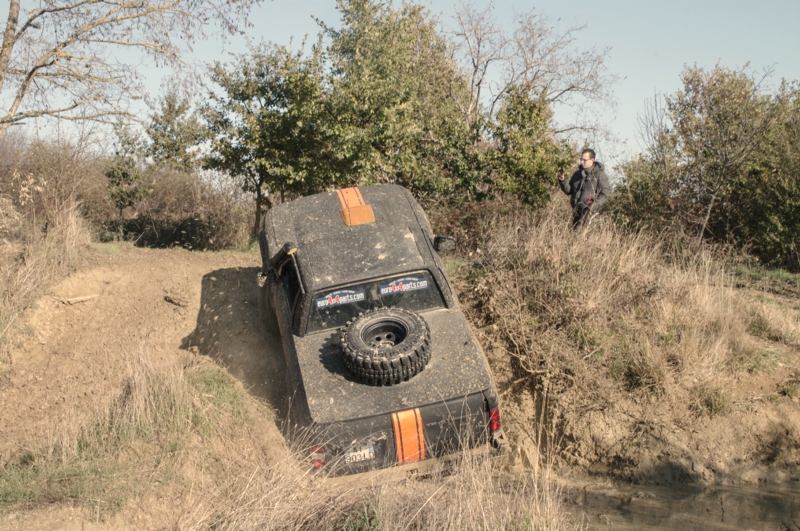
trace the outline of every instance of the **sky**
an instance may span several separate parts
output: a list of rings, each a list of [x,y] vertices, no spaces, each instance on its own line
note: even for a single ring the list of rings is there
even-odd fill
[[[709,69],[718,64],[728,68],[740,68],[747,64],[754,75],[773,69],[766,87],[776,88],[782,79],[800,80],[800,0],[635,0],[587,0],[526,2],[521,0],[495,0],[493,13],[498,24],[511,32],[515,13],[534,12],[547,18],[558,32],[581,26],[574,44],[579,49],[610,49],[605,61],[608,73],[619,77],[612,87],[616,100],[615,108],[597,108],[598,115],[617,141],[599,140],[595,146],[598,156],[610,168],[641,150],[637,135],[637,117],[657,94],[673,94],[681,88],[680,75],[686,65],[696,65]],[[340,17],[334,0],[267,0],[251,13],[245,34],[233,38],[202,41],[196,46],[192,60],[199,63],[234,60],[234,55],[246,52],[247,39],[256,42],[263,40],[288,45],[293,37],[296,48],[305,35],[314,38],[319,31],[314,15],[334,27],[339,27]],[[429,8],[445,28],[453,28],[456,5],[453,0],[427,0]],[[163,70],[146,66],[147,87],[155,96],[166,76]],[[491,4],[488,0],[474,0],[473,5],[481,11]],[[570,119],[557,109],[556,119],[565,122]]]
[[[681,88],[680,75],[686,65],[695,65],[709,69],[718,64],[730,68],[739,68],[749,63],[751,72],[757,75],[770,68],[774,71],[767,82],[769,87],[776,88],[782,78],[800,80],[800,0],[719,1],[703,0],[605,0],[588,0],[524,2],[519,0],[496,0],[493,4],[497,23],[511,31],[515,13],[535,12],[548,18],[557,30],[586,26],[576,34],[575,46],[581,49],[611,49],[606,59],[607,73],[619,76],[613,87],[617,103],[614,109],[598,109],[602,118],[618,141],[596,146],[599,160],[619,161],[641,150],[637,137],[637,117],[656,94],[672,94]],[[340,19],[333,0],[271,0],[255,10],[250,18],[252,26],[246,29],[247,37],[256,41],[263,40],[288,45],[292,36],[297,46],[304,35],[316,36],[318,28],[313,15],[336,27]],[[225,61],[246,49],[244,37],[203,44],[198,53],[206,60],[219,59]],[[452,27],[456,3],[451,0],[431,0],[428,5],[443,25]],[[489,5],[489,1],[477,0],[472,3],[481,10]]]

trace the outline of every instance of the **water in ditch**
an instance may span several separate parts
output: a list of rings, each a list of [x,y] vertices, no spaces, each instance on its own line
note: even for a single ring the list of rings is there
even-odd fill
[[[594,530],[673,530],[680,531],[709,530],[800,531],[800,481],[791,483],[738,486],[676,486],[670,487],[606,484],[572,488],[569,493],[570,511],[578,519]]]

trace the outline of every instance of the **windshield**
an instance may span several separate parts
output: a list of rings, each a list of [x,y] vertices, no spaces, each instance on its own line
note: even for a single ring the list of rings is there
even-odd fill
[[[418,271],[367,282],[342,288],[335,288],[319,292],[313,298],[311,314],[307,331],[311,332],[345,325],[349,320],[370,309],[381,307],[400,307],[414,312],[445,307],[437,284],[428,271]]]

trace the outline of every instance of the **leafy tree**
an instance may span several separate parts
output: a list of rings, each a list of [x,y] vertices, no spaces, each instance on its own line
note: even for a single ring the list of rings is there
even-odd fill
[[[181,96],[176,87],[171,87],[161,99],[159,103],[159,110],[151,116],[151,120],[146,130],[150,143],[146,150],[146,154],[157,164],[168,166],[173,169],[190,173],[198,164],[197,156],[193,151],[204,138],[205,130],[196,115],[191,112],[191,105],[188,98]]]
[[[730,192],[733,181],[738,178],[743,167],[758,147],[760,141],[772,120],[772,110],[769,105],[770,98],[759,90],[759,82],[742,70],[734,70],[718,67],[707,73],[702,68],[692,67],[685,70],[682,76],[684,89],[666,98],[667,107],[673,126],[673,134],[676,140],[676,147],[681,154],[681,185],[694,191],[697,206],[698,238],[704,238],[715,206],[722,196]]]
[[[547,25],[546,19],[530,14],[519,17],[513,38],[505,35],[487,15],[464,6],[458,14],[459,30],[450,36],[437,32],[437,23],[422,6],[407,4],[396,10],[368,0],[339,1],[344,23],[339,31],[322,26],[331,42],[327,55],[333,67],[331,98],[335,104],[336,126],[342,149],[334,152],[347,154],[340,172],[358,176],[357,182],[395,181],[410,188],[418,197],[483,198],[499,192],[512,194],[530,206],[540,206],[550,198],[547,183],[569,157],[565,144],[559,141],[552,111],[554,104],[610,100],[609,86],[613,79],[603,74],[603,59],[597,53],[574,51],[572,31],[560,35]],[[501,81],[494,86],[487,79],[492,66],[502,71]],[[485,87],[491,95],[486,102],[482,91]],[[566,125],[561,132],[572,131],[575,127]]]
[[[617,77],[606,72],[605,66],[610,50],[580,49],[575,46],[576,36],[584,27],[573,27],[563,31],[557,30],[547,17],[533,11],[517,14],[510,32],[494,18],[492,4],[480,11],[467,2],[457,8],[455,29],[450,33],[454,57],[463,70],[468,89],[453,94],[468,124],[488,134],[511,94],[525,92],[529,100],[535,100],[548,107],[562,106],[571,110],[573,115],[571,121],[553,127],[555,133],[563,138],[602,132],[603,128],[597,120],[597,105],[613,106],[614,99],[612,89]]]
[[[109,162],[105,174],[109,182],[109,190],[111,198],[119,213],[119,217],[122,218],[124,209],[128,207],[133,207],[147,195],[147,189],[142,185],[143,175],[138,166],[136,158],[138,147],[136,140],[130,135],[122,131],[118,131],[119,142],[116,154]]]
[[[468,131],[460,122],[444,79],[456,74],[445,45],[422,7],[405,5],[397,10],[368,0],[341,0],[338,5],[343,17],[343,28],[338,31],[323,25],[321,37],[331,41],[326,50],[318,43],[308,55],[275,45],[261,45],[229,67],[216,63],[211,70],[212,80],[221,88],[204,111],[212,139],[212,153],[203,164],[207,168],[225,171],[242,181],[245,189],[255,194],[259,208],[256,223],[260,222],[260,207],[270,205],[275,197],[303,195],[329,187],[396,181],[420,192],[454,188]]]
[[[567,166],[573,155],[568,146],[556,140],[552,130],[552,111],[549,105],[541,99],[531,99],[529,90],[511,88],[498,117],[497,124],[491,131],[497,145],[494,155],[497,188],[518,198],[526,204],[536,207],[543,206],[549,198],[550,184],[559,167]]]
[[[158,65],[167,65],[181,72],[189,67],[181,60],[184,50],[197,38],[204,38],[204,27],[213,22],[225,32],[233,32],[256,0],[225,1],[221,0],[123,0],[111,2],[88,0],[51,0],[24,4],[19,0],[9,0],[7,20],[0,49],[0,91],[8,105],[0,115],[0,137],[13,124],[32,118],[46,116],[64,119],[112,122],[121,117],[132,118],[128,103],[143,96],[144,88],[137,70],[140,60],[124,61],[131,55],[114,53],[125,49],[137,51],[150,57]]]
[[[623,182],[616,187],[615,195],[608,201],[614,216],[621,224],[639,227],[646,226],[662,231],[675,224],[681,227],[691,226],[690,221],[683,216],[684,212],[691,211],[691,204],[695,202],[692,189],[681,186],[680,168],[679,163],[680,154],[676,148],[677,139],[671,132],[665,106],[659,97],[655,97],[652,103],[647,105],[639,121],[641,139],[645,146],[645,150],[622,166]]]
[[[748,159],[740,176],[732,183],[729,198],[721,206],[714,230],[718,232],[725,230],[729,231],[731,239],[749,247],[752,253],[769,265],[800,269],[800,175],[795,169],[800,152],[800,85],[796,82],[792,84],[785,83],[770,103],[772,119],[759,144],[758,150]]]
[[[732,243],[747,248],[766,263],[800,268],[798,245],[800,240],[800,176],[794,170],[800,144],[800,97],[797,83],[784,83],[776,94],[766,93],[758,80],[744,70],[733,70],[717,67],[709,73],[697,68],[687,68],[683,75],[684,89],[665,99],[665,107],[657,102],[650,107],[642,122],[646,150],[623,167],[624,181],[615,194],[613,209],[618,219],[636,225],[650,225],[662,230],[671,226],[692,232],[699,238]]]
[[[469,143],[469,129],[461,120],[451,93],[464,87],[445,40],[437,33],[436,24],[424,7],[407,3],[396,9],[383,3],[366,0],[339,0],[337,4],[342,16],[342,28],[334,29],[322,24],[324,36],[331,41],[325,55],[330,64],[328,112],[332,167],[336,174],[332,181],[346,180],[354,184],[397,182],[419,193],[453,190],[460,178],[458,161],[463,155],[463,145]]]
[[[215,63],[211,69],[211,78],[221,90],[212,94],[204,113],[211,137],[212,151],[203,162],[204,168],[228,172],[233,177],[241,180],[243,190],[255,194],[256,204],[254,234],[258,234],[263,207],[272,205],[275,196],[282,202],[287,196],[295,196],[317,191],[327,184],[327,173],[322,170],[326,154],[324,122],[321,118],[325,106],[322,79],[322,58],[318,48],[314,48],[308,57],[281,46],[261,46],[252,49],[249,56],[242,56],[230,70],[220,63]]]
[[[330,187],[392,182],[408,187],[425,202],[482,198],[498,193],[512,194],[533,206],[541,205],[550,197],[545,183],[566,160],[567,147],[556,139],[552,110],[555,101],[567,101],[569,79],[550,76],[544,86],[533,68],[508,80],[498,101],[500,112],[493,114],[478,104],[477,117],[464,112],[463,103],[470,100],[471,82],[455,58],[454,46],[439,32],[437,22],[423,6],[407,2],[398,7],[375,0],[337,0],[342,26],[335,29],[319,21],[321,32],[309,55],[273,45],[260,45],[231,65],[215,64],[210,73],[219,88],[204,112],[212,138],[212,152],[203,166],[227,172],[244,183],[244,188],[254,193],[258,204],[257,227],[262,206],[269,206],[275,198],[305,194]],[[600,78],[591,77],[575,89],[585,97],[599,88]],[[530,47],[541,44],[527,29]],[[543,57],[554,58],[562,50],[558,46]],[[540,57],[534,49],[530,56],[519,61]]]

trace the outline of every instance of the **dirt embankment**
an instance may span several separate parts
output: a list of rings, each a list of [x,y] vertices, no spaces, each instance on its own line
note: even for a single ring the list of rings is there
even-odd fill
[[[258,255],[198,253],[176,250],[147,250],[124,246],[103,246],[90,265],[51,290],[27,315],[12,347],[12,363],[0,365],[0,464],[5,464],[47,444],[106,405],[119,393],[120,385],[137,353],[146,349],[157,363],[208,355],[219,360],[254,396],[265,400],[277,413],[277,418],[285,418],[287,394],[281,357],[275,355],[276,339],[267,335],[258,319],[256,276],[259,265]],[[614,466],[643,481],[713,481],[724,477],[756,482],[771,479],[795,479],[796,473],[785,466],[798,461],[800,413],[797,401],[768,399],[777,379],[786,377],[788,367],[771,374],[743,378],[736,392],[741,406],[730,415],[709,420],[701,418],[669,419],[659,417],[669,404],[655,402],[637,403],[635,398],[621,399],[599,411],[587,411],[581,424],[588,432],[572,435],[574,464],[590,473],[615,475]],[[489,353],[504,402],[506,426],[520,446],[514,453],[525,463],[525,445],[536,438],[537,403],[531,385],[521,385],[509,362]],[[265,443],[281,444],[280,429],[271,425]],[[636,433],[636,437],[619,438],[618,433]],[[65,513],[50,521],[64,521]]]
[[[663,485],[755,485],[767,483],[790,483],[797,486],[800,481],[800,400],[796,391],[800,382],[800,352],[792,345],[761,341],[758,346],[770,356],[770,366],[751,371],[741,370],[729,376],[725,383],[730,402],[726,412],[712,415],[686,408],[686,397],[668,393],[648,393],[646,389],[624,392],[591,377],[598,373],[559,378],[525,371],[502,348],[495,348],[485,332],[478,330],[478,336],[484,344],[502,399],[503,410],[515,445],[523,455],[528,448],[555,449],[554,461],[563,478],[578,478],[577,483],[602,483],[608,478],[636,484]],[[796,301],[783,297],[785,304],[796,306]]]
[[[178,250],[149,250],[122,246],[105,248],[94,257],[95,264],[73,275],[50,291],[28,314],[11,350],[11,363],[0,366],[0,463],[5,464],[25,452],[34,450],[51,441],[67,428],[79,424],[98,408],[103,408],[116,395],[134,357],[145,348],[155,361],[200,355],[215,356],[256,396],[278,406],[284,390],[282,370],[269,366],[276,358],[263,355],[269,339],[259,323],[255,280],[258,269],[257,255],[194,253]]]

